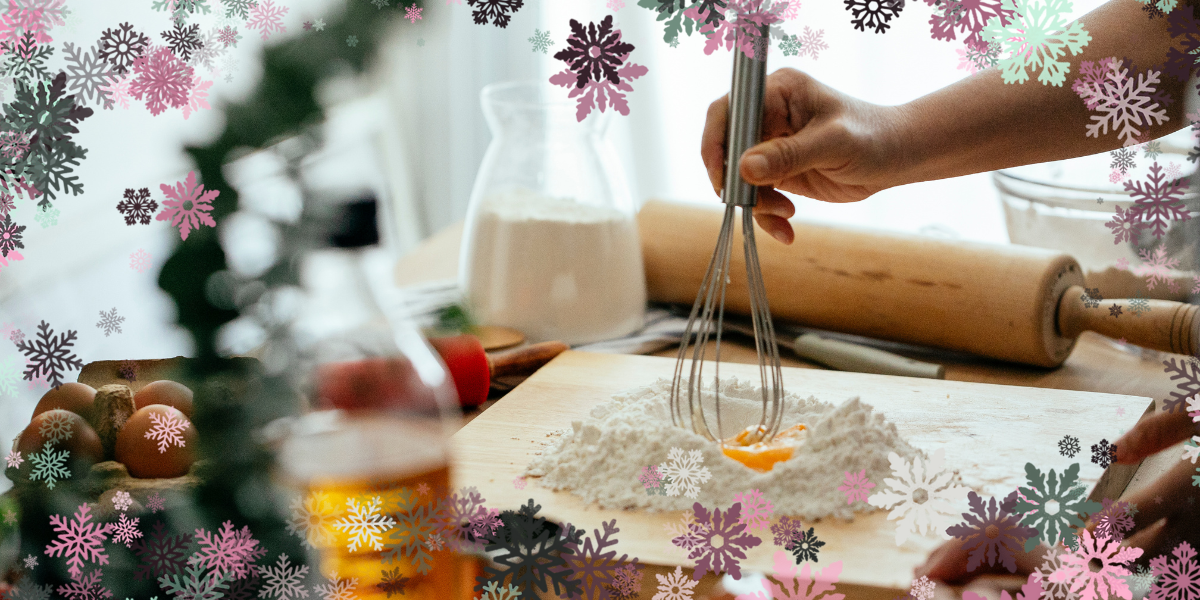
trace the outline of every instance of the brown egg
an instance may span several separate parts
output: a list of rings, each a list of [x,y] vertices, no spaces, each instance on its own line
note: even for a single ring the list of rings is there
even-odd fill
[[[196,445],[198,438],[195,428],[180,410],[166,405],[150,405],[139,409],[130,417],[118,435],[115,450],[115,459],[126,465],[130,475],[140,478],[169,478],[185,475],[195,460]]]
[[[151,383],[140,389],[134,396],[135,406],[139,409],[155,404],[171,406],[183,412],[188,419],[193,418],[193,392],[185,386],[176,382],[167,380],[159,380]]]
[[[18,442],[18,449],[25,457],[43,451],[45,442],[50,442],[55,450],[69,449],[71,459],[86,458],[94,462],[103,461],[103,449],[98,435],[82,416],[70,411],[59,409],[52,409],[41,413],[34,417],[22,433]]]
[[[36,406],[31,418],[52,409],[62,409],[74,412],[90,422],[92,418],[92,409],[96,390],[89,385],[73,382],[68,382],[45,393]]]

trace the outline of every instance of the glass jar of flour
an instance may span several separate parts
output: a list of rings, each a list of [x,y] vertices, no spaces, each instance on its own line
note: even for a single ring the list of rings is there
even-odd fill
[[[477,174],[466,219],[460,265],[460,281],[469,307],[480,323],[517,328],[531,341],[559,340],[573,345],[620,337],[641,328],[647,298],[634,206],[617,158],[604,137],[608,114],[595,113],[580,122],[575,117],[575,102],[543,82],[514,82],[486,85],[481,94],[483,109],[494,136]]]

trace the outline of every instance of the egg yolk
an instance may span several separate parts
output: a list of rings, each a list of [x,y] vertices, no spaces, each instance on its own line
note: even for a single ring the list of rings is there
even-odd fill
[[[798,424],[779,432],[770,442],[749,443],[751,435],[761,427],[752,425],[731,438],[726,439],[722,444],[722,452],[727,456],[757,471],[764,472],[771,470],[775,463],[790,459],[795,449],[804,440],[806,425]]]

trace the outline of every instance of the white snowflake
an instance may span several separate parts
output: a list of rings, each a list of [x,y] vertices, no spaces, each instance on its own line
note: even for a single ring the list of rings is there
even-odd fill
[[[884,478],[884,483],[891,489],[871,495],[866,502],[879,508],[892,508],[888,516],[889,521],[899,518],[896,530],[896,545],[900,545],[911,536],[935,533],[946,540],[950,539],[945,530],[958,521],[960,510],[956,510],[954,503],[963,501],[969,490],[952,482],[953,473],[945,470],[944,448],[937,448],[927,462],[915,456],[911,464],[893,452],[888,455],[895,478]]]
[[[998,44],[1007,57],[998,60],[1004,83],[1023,83],[1028,80],[1027,68],[1032,71],[1042,68],[1037,81],[1061,87],[1070,68],[1069,62],[1058,60],[1069,50],[1072,55],[1078,55],[1091,39],[1079,21],[1068,23],[1066,18],[1072,10],[1071,0],[1003,0],[1003,9],[1013,11],[1013,17],[1006,26],[1000,16],[992,17],[980,32],[981,41]]]
[[[358,578],[344,579],[339,578],[336,572],[333,572],[328,579],[329,585],[318,585],[314,586],[314,591],[321,595],[322,600],[354,600],[355,596],[352,592],[357,586],[358,582]]]
[[[21,452],[14,449],[9,452],[5,459],[7,468],[19,468],[24,461]]]
[[[112,530],[113,534],[112,540],[116,543],[121,543],[130,548],[135,539],[143,537],[142,533],[138,528],[140,518],[129,519],[125,513],[120,514],[118,523],[114,525]]]
[[[73,426],[68,413],[62,412],[49,414],[42,422],[39,428],[39,434],[44,441],[55,443],[70,439],[73,433]]]
[[[666,495],[671,496],[678,496],[682,494],[693,499],[698,497],[699,485],[708,481],[711,477],[711,473],[707,467],[702,467],[703,457],[701,450],[691,450],[686,453],[680,448],[674,447],[669,450],[667,463],[658,467],[662,474],[671,478],[666,487]]]
[[[741,503],[742,512],[738,522],[747,526],[745,530],[750,531],[757,529],[767,530],[770,526],[770,520],[773,513],[773,506],[771,502],[765,499],[757,488],[745,494],[739,493],[734,496],[734,503]]]
[[[1146,277],[1147,289],[1151,290],[1155,288],[1156,283],[1163,283],[1171,281],[1171,270],[1178,266],[1180,259],[1171,259],[1166,256],[1165,244],[1160,244],[1152,254],[1146,249],[1138,250],[1144,262],[1143,266],[1138,269],[1137,275]]]
[[[328,546],[334,542],[335,537],[331,527],[336,516],[333,511],[333,507],[329,506],[324,495],[316,492],[309,494],[306,498],[296,497],[291,502],[291,518],[287,524],[288,531],[299,537],[304,545],[310,548],[316,548],[320,546]]]
[[[114,331],[119,334],[122,333],[121,324],[126,318],[118,315],[115,306],[110,312],[100,311],[100,320],[96,325],[98,329],[103,329],[106,338]]]
[[[350,514],[334,524],[335,528],[348,532],[351,537],[348,547],[349,551],[356,552],[362,544],[369,544],[375,552],[383,550],[382,534],[395,525],[395,521],[391,517],[380,514],[382,499],[376,495],[368,502],[360,503],[353,499],[346,501]]]
[[[692,600],[694,587],[699,583],[681,572],[681,567],[677,565],[674,573],[668,572],[666,576],[659,574],[655,575],[659,582],[657,593],[652,600]]]
[[[185,447],[185,441],[182,436],[182,432],[186,429],[189,423],[185,419],[173,414],[164,415],[153,411],[149,416],[152,423],[151,428],[145,432],[144,438],[158,441],[158,449],[160,453],[165,453],[166,449],[173,445],[181,448]]]
[[[1191,463],[1195,464],[1200,456],[1200,436],[1193,436],[1189,442],[1184,445],[1184,453],[1181,460],[1190,460]]]
[[[1137,75],[1136,79],[1129,75],[1128,68],[1122,68],[1123,60],[1111,60],[1103,78],[1099,81],[1078,81],[1079,94],[1089,106],[1094,105],[1093,111],[1102,113],[1091,117],[1092,123],[1086,126],[1086,137],[1098,137],[1108,133],[1109,125],[1124,141],[1123,146],[1134,146],[1143,129],[1154,124],[1161,124],[1169,119],[1166,111],[1153,96],[1160,81],[1161,72],[1152,70]]]
[[[120,511],[127,511],[132,504],[132,497],[127,491],[117,491],[112,498],[112,503],[115,508]]]
[[[1196,394],[1187,399],[1187,410],[1190,416],[1192,416],[1194,422],[1200,422],[1200,394]]]
[[[309,570],[308,565],[289,565],[289,557],[285,554],[280,554],[275,567],[257,567],[264,580],[263,587],[259,592],[259,598],[269,597],[278,600],[302,598],[307,598],[309,592],[302,584]]]
[[[919,579],[913,580],[910,591],[910,595],[917,600],[932,600],[934,595],[935,582],[929,580],[927,576],[923,576]]]
[[[38,558],[31,554],[24,558],[23,561],[26,569],[35,569],[38,565]]]

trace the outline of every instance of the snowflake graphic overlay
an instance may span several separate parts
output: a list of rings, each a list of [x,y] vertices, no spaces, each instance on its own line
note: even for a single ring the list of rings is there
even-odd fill
[[[383,550],[382,534],[386,532],[396,524],[393,518],[380,514],[382,499],[378,496],[374,496],[370,500],[360,503],[354,499],[347,500],[348,514],[333,525],[334,527],[348,533],[350,537],[348,548],[350,552],[358,551],[360,546],[364,544],[368,545],[375,551]]]
[[[746,525],[749,532],[757,529],[766,530],[770,527],[770,521],[774,508],[771,502],[765,499],[757,488],[747,493],[739,493],[734,495],[734,502],[742,505],[743,513],[739,523]]]
[[[1176,385],[1178,390],[1170,392],[1170,397],[1163,400],[1163,411],[1168,412],[1183,411],[1188,397],[1200,393],[1200,365],[1190,360],[1178,360],[1174,358],[1168,358],[1163,363],[1165,373],[1171,374],[1171,381],[1180,380]]]
[[[277,6],[273,0],[259,0],[251,5],[249,17],[246,23],[246,28],[259,31],[263,40],[267,40],[272,33],[281,33],[285,31],[281,18],[289,12],[289,8],[284,6]]]
[[[944,449],[938,448],[926,462],[915,456],[911,464],[894,453],[889,453],[889,460],[897,479],[885,478],[884,482],[890,489],[878,492],[867,499],[868,503],[879,508],[891,508],[888,517],[889,521],[899,519],[896,531],[896,544],[901,545],[909,536],[936,533],[944,539],[951,539],[945,529],[955,523],[953,503],[963,500],[967,494],[967,489],[952,482],[953,473],[945,470]]]
[[[123,74],[127,72],[135,60],[141,56],[149,44],[149,40],[146,36],[135,30],[130,23],[126,22],[115,28],[106,29],[101,36],[98,56],[110,64],[116,74]]]
[[[118,315],[115,307],[108,312],[100,311],[100,320],[96,325],[97,328],[103,330],[106,338],[114,331],[119,334],[122,333],[121,324],[126,318]]]
[[[553,43],[550,38],[548,31],[542,31],[539,29],[535,29],[535,34],[527,40],[532,44],[534,52],[541,52],[544,54],[548,54],[548,49]]]
[[[10,451],[8,455],[5,458],[7,468],[19,469],[24,461],[22,453],[14,449]]]
[[[1163,238],[1172,219],[1183,221],[1192,218],[1182,200],[1186,185],[1182,179],[1169,179],[1165,177],[1158,162],[1152,164],[1146,182],[1130,181],[1124,183],[1124,188],[1136,202],[1129,210],[1136,213],[1136,217],[1148,226],[1151,233],[1157,238]]]
[[[50,384],[57,389],[62,383],[62,375],[65,370],[81,369],[83,365],[82,361],[70,351],[77,336],[76,330],[68,330],[67,333],[56,336],[46,321],[40,321],[38,328],[37,340],[33,342],[24,341],[17,344],[18,349],[27,356],[28,366],[24,372],[24,379],[30,381],[39,376],[46,376]]]
[[[383,556],[385,562],[391,563],[403,556],[416,566],[418,573],[424,574],[432,568],[432,555],[428,553],[429,546],[424,542],[441,530],[441,524],[438,520],[437,509],[432,501],[421,502],[418,495],[410,488],[402,488],[399,492],[404,508],[391,514],[395,522],[395,528],[389,530],[386,545],[386,550]],[[476,535],[480,535],[483,531],[494,531],[499,522],[498,518],[493,522],[489,521],[485,524],[478,521],[475,522]],[[495,513],[488,513],[489,518]]]
[[[669,450],[668,457],[668,462],[659,467],[662,474],[671,478],[671,482],[667,486],[667,496],[678,496],[682,494],[689,498],[696,499],[699,493],[699,485],[708,481],[711,477],[711,473],[708,468],[702,466],[703,456],[701,450],[690,450],[685,453],[681,448],[674,447]]]
[[[1079,550],[1062,556],[1062,566],[1049,577],[1049,581],[1053,583],[1071,582],[1070,592],[1082,593],[1081,597],[1086,599],[1107,598],[1111,595],[1116,595],[1122,598],[1128,598],[1132,595],[1123,577],[1131,574],[1129,570],[1121,565],[1127,565],[1143,553],[1143,549],[1132,547],[1122,548],[1120,542],[1092,537],[1089,531],[1082,529],[1079,535]],[[1098,571],[1091,565],[1099,563]]]
[[[745,532],[746,526],[740,523],[742,506],[737,502],[723,513],[718,509],[707,510],[697,501],[693,506],[693,511],[698,522],[707,525],[708,529],[702,536],[701,543],[695,546],[687,557],[698,562],[692,577],[698,582],[708,572],[718,573],[725,571],[735,579],[740,579],[741,575],[739,559],[746,559],[745,550],[762,544],[760,539]]]
[[[156,46],[147,49],[132,65],[133,76],[129,86],[129,94],[139,100],[145,100],[147,108],[153,116],[164,112],[167,107],[182,108],[187,102],[194,75],[193,68],[174,55],[168,47]]]
[[[138,560],[138,565],[134,575],[136,580],[156,580],[164,575],[178,573],[185,568],[192,549],[191,536],[185,533],[173,534],[162,521],[156,521],[149,535],[134,541],[131,547]]]
[[[495,27],[506,28],[513,14],[523,6],[523,0],[467,0],[469,6],[473,7],[472,15],[475,24],[486,25],[490,19]]]
[[[200,549],[188,559],[189,563],[205,569],[212,569],[214,574],[226,575],[231,579],[241,579],[258,572],[254,563],[268,552],[257,540],[253,539],[249,527],[245,526],[240,530],[235,530],[232,521],[225,521],[219,531],[213,534],[202,528],[196,529],[194,540],[199,544]]]
[[[819,549],[825,545],[825,542],[820,541],[815,535],[814,528],[810,528],[793,542],[792,552],[796,563],[798,564],[804,561],[818,561]]]
[[[845,479],[842,485],[836,488],[846,494],[847,500],[847,504],[849,505],[856,501],[867,501],[870,490],[877,486],[868,480],[864,469],[857,473],[849,472],[845,472]]]
[[[113,528],[113,524],[101,524],[92,522],[93,517],[90,513],[91,507],[85,503],[79,506],[72,518],[68,519],[56,514],[50,516],[50,523],[56,533],[56,539],[46,547],[45,554],[52,557],[66,557],[68,566],[68,573],[74,578],[80,578],[84,563],[108,564],[108,556],[105,552],[103,546]]]
[[[972,547],[968,553],[967,572],[973,571],[986,561],[990,567],[998,562],[1012,573],[1016,572],[1015,552],[1022,548],[1026,540],[1037,535],[1036,529],[1019,523],[1020,516],[1011,512],[1017,501],[1017,492],[1013,491],[999,503],[994,496],[987,503],[972,490],[968,495],[971,512],[962,514],[966,522],[948,528],[947,533],[964,541],[964,546]]]
[[[843,0],[846,8],[852,15],[851,23],[857,30],[862,31],[869,27],[873,29],[875,33],[886,33],[892,19],[899,15],[905,4],[903,0]]]
[[[152,257],[143,249],[139,249],[130,255],[130,268],[140,273],[144,273],[150,267],[149,260]]]
[[[186,240],[191,230],[198,229],[201,224],[213,227],[217,226],[209,213],[212,209],[211,201],[218,197],[219,190],[205,191],[204,186],[196,183],[196,172],[191,170],[185,180],[177,183],[174,187],[164,184],[159,185],[167,199],[163,201],[163,210],[156,216],[156,220],[170,220],[172,225],[179,228],[182,240]]]
[[[618,566],[626,561],[628,554],[616,558],[616,551],[609,548],[618,542],[613,536],[620,531],[614,519],[607,522],[602,522],[603,533],[598,529],[593,530],[593,535],[582,537],[583,543],[570,542],[565,545],[571,552],[564,555],[573,578],[579,585],[581,598],[598,598],[608,595],[607,590],[615,581]],[[638,558],[631,563],[636,567]]]
[[[678,565],[673,573],[668,572],[666,576],[659,574],[655,575],[659,582],[657,589],[658,593],[654,596],[654,600],[692,600],[693,589],[699,582],[685,576],[682,572],[682,568]],[[830,600],[840,600],[842,599],[830,597]]]
[[[53,489],[57,481],[64,480],[70,477],[71,473],[65,466],[70,453],[65,449],[58,452],[53,451],[52,442],[45,442],[42,452],[29,455],[29,459],[33,468],[29,476],[30,481],[45,481],[48,489]]]
[[[164,575],[158,578],[158,582],[164,591],[174,596],[176,600],[217,600],[224,597],[226,593],[218,590],[228,590],[229,574],[216,571],[207,572],[198,564],[189,564],[186,568],[183,577],[178,573]]]
[[[131,547],[131,545],[135,539],[143,537],[142,533],[138,528],[140,518],[134,518],[130,519],[125,513],[121,513],[119,517],[118,523],[114,524],[112,530],[114,542],[123,544],[127,547]]]
[[[1200,567],[1195,560],[1196,552],[1187,542],[1180,542],[1171,553],[1174,558],[1169,560],[1165,555],[1150,559],[1151,570],[1156,581],[1152,586],[1149,598],[1153,600],[1180,600],[1200,598]]]
[[[1164,107],[1166,98],[1156,93],[1160,80],[1161,72],[1152,70],[1132,76],[1128,67],[1122,68],[1124,61],[1111,58],[1103,80],[1091,82],[1086,81],[1078,82],[1077,91],[1092,111],[1100,113],[1091,117],[1092,122],[1086,126],[1086,137],[1098,137],[1102,134],[1107,134],[1110,126],[1124,140],[1123,145],[1127,147],[1136,145],[1138,137],[1152,124],[1162,124],[1169,119]]]
[[[1108,466],[1116,461],[1116,455],[1117,449],[1116,445],[1110,445],[1106,439],[1102,439],[1099,443],[1091,446],[1092,455],[1091,462],[1099,465],[1103,468],[1108,468]]]
[[[1079,516],[1095,513],[1102,508],[1101,504],[1086,499],[1085,488],[1077,486],[1080,463],[1074,463],[1065,470],[1061,477],[1052,469],[1045,475],[1031,463],[1025,465],[1028,487],[1019,489],[1022,495],[1029,499],[1019,500],[1014,508],[1015,512],[1025,515],[1020,524],[1035,528],[1039,534],[1026,539],[1024,550],[1029,553],[1039,542],[1052,546],[1063,540],[1069,529],[1083,527],[1085,522]]]
[[[281,554],[274,566],[258,567],[259,574],[264,578],[263,587],[259,593],[259,597],[280,600],[303,598],[308,597],[308,591],[303,585],[305,576],[309,573],[309,565],[290,565],[290,560],[287,554]]]
[[[634,49],[633,45],[621,41],[621,30],[612,31],[612,15],[607,15],[597,31],[595,23],[591,23],[586,31],[578,21],[571,20],[572,35],[567,40],[568,48],[559,51],[553,56],[568,63],[569,68],[551,77],[550,83],[570,89],[569,98],[577,98],[577,120],[582,121],[595,107],[603,113],[610,106],[623,115],[629,115],[629,107],[624,92],[634,91],[629,82],[648,73],[648,68],[634,63],[625,64],[630,52]]]
[[[123,491],[117,491],[112,497],[111,501],[115,509],[123,512],[129,509],[133,502],[131,495],[127,492]]]
[[[153,425],[144,434],[143,438],[157,441],[159,453],[165,453],[168,447],[174,446],[182,448],[186,446],[182,434],[189,424],[186,419],[174,414],[150,413],[150,419]]]
[[[39,434],[44,441],[55,443],[61,441],[71,439],[73,432],[72,422],[68,414],[62,412],[49,415],[39,426]]]
[[[1041,70],[1038,76],[1039,83],[1062,86],[1070,67],[1069,62],[1058,60],[1068,52],[1077,56],[1092,38],[1079,21],[1068,24],[1065,17],[1073,9],[1070,0],[1002,0],[1001,10],[1012,11],[1013,17],[1008,22],[1000,16],[992,17],[978,34],[983,42],[999,44],[1006,57],[997,60],[1004,83],[1024,83],[1029,77],[1027,71]]]
[[[555,595],[579,596],[581,590],[579,581],[574,578],[565,556],[571,552],[568,544],[580,544],[583,533],[570,525],[554,525],[536,514],[542,508],[531,499],[516,512],[504,511],[501,515],[503,525],[495,534],[487,537],[485,551],[492,556],[495,566],[490,564],[483,567],[484,574],[477,579],[475,590],[480,591],[486,585],[493,582],[501,586],[511,584],[530,596],[534,587],[546,593],[552,584]]]

